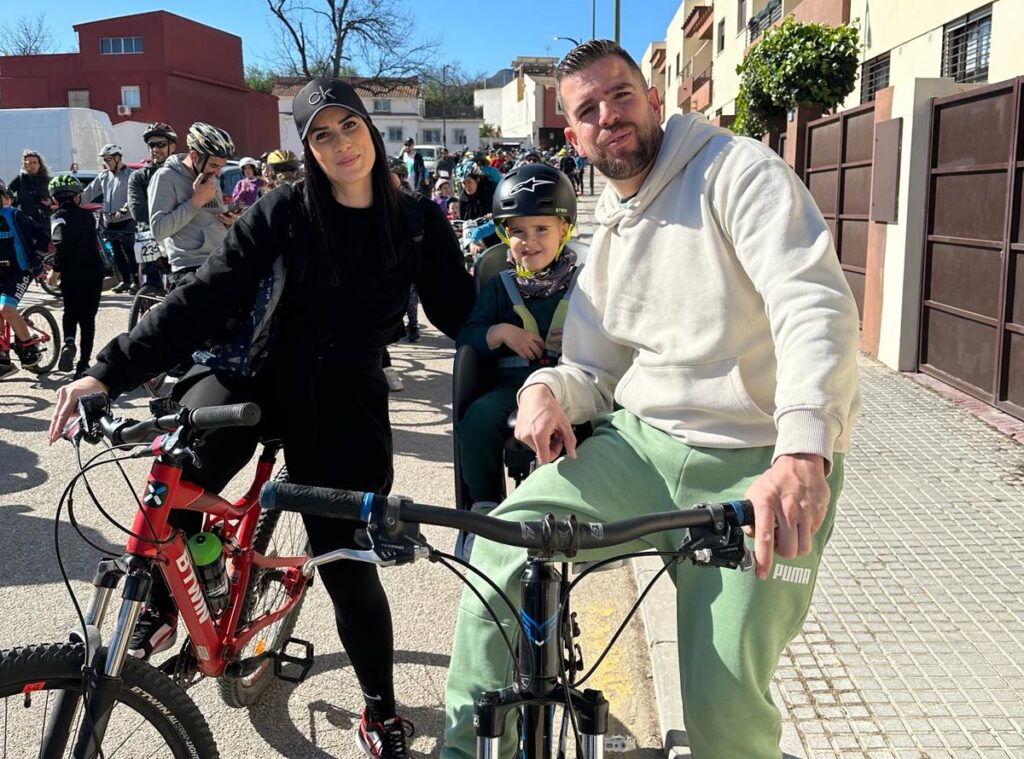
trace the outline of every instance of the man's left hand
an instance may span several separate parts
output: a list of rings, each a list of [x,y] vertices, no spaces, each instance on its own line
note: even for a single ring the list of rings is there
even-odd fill
[[[830,489],[825,476],[825,462],[821,456],[810,454],[791,454],[782,456],[747,489],[744,497],[754,502],[755,524],[753,528],[744,528],[748,535],[753,535],[756,572],[758,579],[767,579],[775,552],[783,559],[810,553],[813,536],[825,519],[830,498]]]

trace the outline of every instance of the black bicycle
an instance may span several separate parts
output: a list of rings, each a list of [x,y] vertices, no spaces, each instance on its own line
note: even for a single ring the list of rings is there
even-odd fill
[[[474,720],[478,759],[496,758],[508,713],[517,710],[520,759],[549,759],[554,741],[554,708],[563,706],[556,757],[565,757],[568,726],[572,725],[577,758],[602,759],[610,705],[599,690],[580,688],[603,660],[658,577],[651,580],[590,670],[585,675],[581,649],[573,640],[581,635],[579,625],[569,606],[570,592],[587,574],[613,562],[643,554],[668,557],[663,573],[675,562],[688,560],[699,566],[745,569],[752,565],[741,528],[753,523],[753,508],[749,500],[699,504],[690,509],[651,514],[608,523],[580,523],[572,515],[559,522],[550,513],[540,521],[510,522],[472,512],[419,504],[402,497],[313,487],[272,481],[263,486],[260,498],[265,513],[280,510],[366,522],[368,549],[340,549],[309,560],[303,569],[307,574],[320,564],[344,558],[385,566],[404,564],[423,558],[443,564],[465,580],[450,563],[455,561],[499,589],[471,565],[431,547],[420,532],[420,524],[443,526],[472,533],[500,543],[528,549],[528,561],[521,578],[521,603],[516,605],[504,593],[500,594],[519,622],[515,642],[501,631],[514,662],[514,682],[500,690],[484,693],[475,701]],[[590,565],[569,582],[567,562],[555,556],[575,557],[580,550],[618,546],[652,533],[687,528],[687,537],[675,551],[642,551],[614,557]],[[532,621],[559,620],[557,626]],[[483,602],[499,627],[498,616]]]

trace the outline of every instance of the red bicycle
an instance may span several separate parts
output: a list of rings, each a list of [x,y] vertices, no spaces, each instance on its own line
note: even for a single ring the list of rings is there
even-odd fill
[[[27,369],[42,376],[52,370],[59,359],[60,330],[56,319],[50,310],[40,305],[33,305],[18,312],[29,327],[30,339],[27,344],[36,346],[40,354],[37,363]],[[7,321],[0,317],[0,353],[9,354],[14,344],[14,336],[13,331]]]
[[[261,486],[271,479],[279,442],[265,441],[253,481],[245,495],[233,503],[181,479],[183,462],[199,460],[204,433],[216,428],[256,425],[261,414],[255,404],[179,410],[140,422],[112,417],[107,396],[95,394],[79,398],[79,413],[63,433],[78,449],[80,471],[65,490],[56,518],[66,502],[69,519],[75,527],[73,491],[80,478],[92,497],[86,473],[103,464],[146,456],[155,457],[132,523],[121,558],[100,560],[94,579],[92,600],[84,615],[75,601],[81,627],[67,642],[31,645],[0,651],[0,690],[3,745],[15,755],[94,757],[133,756],[214,757],[219,756],[210,728],[185,689],[204,676],[219,678],[221,698],[231,707],[249,706],[276,678],[301,683],[313,663],[313,644],[291,637],[313,569],[307,566],[307,539],[301,519],[261,511],[258,499]],[[127,655],[128,644],[156,571],[164,578],[188,635],[180,651],[158,667]],[[204,513],[203,536],[216,535],[221,549],[211,562],[200,564],[193,544],[167,522],[170,508]],[[123,583],[121,606],[108,645],[103,645],[101,628],[115,588]],[[87,462],[82,462],[80,442],[108,441],[109,446]],[[220,596],[215,594],[213,564],[223,570]],[[295,656],[288,653],[290,645],[300,649]]]

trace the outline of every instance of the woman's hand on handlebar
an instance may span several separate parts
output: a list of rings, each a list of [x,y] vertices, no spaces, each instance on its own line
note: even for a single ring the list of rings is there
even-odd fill
[[[109,387],[98,379],[86,376],[69,384],[63,386],[58,390],[56,405],[49,429],[48,436],[51,445],[59,439],[64,428],[69,420],[77,412],[77,402],[79,397],[93,393],[109,393]]]
[[[514,436],[534,450],[539,464],[548,464],[564,452],[571,459],[576,459],[576,439],[569,419],[549,388],[541,383],[529,387],[520,392]]]

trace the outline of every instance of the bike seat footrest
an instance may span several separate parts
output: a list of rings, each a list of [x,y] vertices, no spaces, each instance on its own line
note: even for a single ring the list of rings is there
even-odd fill
[[[295,638],[289,638],[281,649],[274,657],[274,671],[277,678],[287,682],[300,683],[306,679],[313,664],[314,658],[314,648],[311,642]],[[289,648],[293,644],[304,648],[302,654],[294,656],[287,653]],[[288,664],[288,670],[284,669]]]

